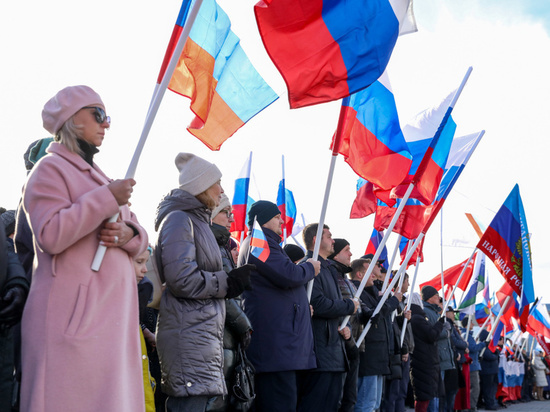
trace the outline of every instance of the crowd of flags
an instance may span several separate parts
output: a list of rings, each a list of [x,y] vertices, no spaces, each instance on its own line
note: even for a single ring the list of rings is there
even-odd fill
[[[341,155],[358,176],[356,199],[351,207],[350,218],[357,219],[374,214],[374,229],[364,252],[374,254],[380,249],[380,256],[389,270],[384,230],[392,231],[399,235],[399,250],[402,264],[407,265],[422,261],[422,247],[424,237],[483,136],[483,132],[457,137],[452,111],[471,71],[469,70],[460,85],[437,104],[421,112],[410,122],[402,127],[386,69],[399,36],[416,31],[411,0],[340,1],[336,0],[262,0],[253,7],[260,35],[268,55],[285,80],[290,107],[294,109],[342,99],[340,118],[332,142],[332,152]],[[177,64],[168,85],[169,89],[191,99],[191,109],[196,116],[187,130],[213,150],[219,150],[222,144],[249,120],[279,98],[250,62],[233,31],[228,17],[215,0],[184,0],[158,78],[160,85],[172,59],[177,58]],[[492,346],[505,331],[529,331],[540,343],[550,338],[550,320],[547,311],[535,302],[529,232],[519,188],[516,184],[484,233],[477,227],[480,240],[472,257],[445,270],[420,286],[431,285],[445,292],[445,298],[454,303],[461,314],[473,317],[479,325],[489,323]],[[255,221],[250,229],[247,225],[247,211],[254,200],[249,195],[252,158],[251,152],[234,184],[232,236],[241,241],[251,232],[250,253],[265,262],[269,255],[269,248],[261,228]],[[297,211],[292,191],[287,188],[283,159],[282,177],[277,192],[277,205],[284,223],[283,242],[294,233]],[[487,261],[492,261],[505,280],[504,285],[491,297],[486,269]],[[172,56],[180,41],[186,42],[180,56]],[[409,262],[404,261],[416,238],[416,249]],[[457,288],[463,292],[458,301],[454,293]]]

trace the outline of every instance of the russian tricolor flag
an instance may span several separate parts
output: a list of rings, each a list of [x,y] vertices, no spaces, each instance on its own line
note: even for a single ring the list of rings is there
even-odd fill
[[[264,233],[261,227],[256,220],[254,220],[250,242],[250,253],[262,262],[266,261],[270,254],[270,250]]]
[[[384,235],[383,230],[381,233],[374,228],[372,233],[365,251],[365,255],[370,254],[375,254],[382,240]],[[389,262],[387,260],[387,249],[385,245],[381,253],[380,252],[379,260],[384,260],[384,263],[381,265],[385,268],[388,269]]]
[[[469,159],[482,137],[484,133],[477,133],[453,139],[444,169],[444,173],[435,198],[431,205],[427,206],[418,200],[410,198],[407,200],[402,212],[397,221],[393,231],[400,234],[409,239],[416,239],[421,232],[426,233],[466,165]],[[374,226],[378,231],[388,227],[402,199],[398,199],[396,204],[392,207],[379,200],[377,205]]]
[[[262,0],[254,7],[258,28],[266,50],[287,84],[290,107],[295,108],[322,103],[342,98],[363,89],[377,80],[384,71],[389,60],[400,31],[400,24],[412,16],[412,0],[346,0]]]
[[[495,328],[490,342],[488,348],[491,352],[494,352],[498,345],[498,342],[502,334],[504,327],[504,323],[500,320],[498,324]]]
[[[487,255],[495,264],[497,268],[517,295],[522,296],[522,308],[535,300],[533,283],[529,235],[524,209],[519,190],[519,186],[516,184],[478,243],[477,248]]]
[[[250,179],[251,169],[252,153],[251,151],[249,157],[243,166],[235,182],[235,187],[232,205],[234,217],[234,221],[231,225],[231,232],[240,232],[240,234],[244,234],[247,229],[247,212],[249,195],[248,197]],[[243,236],[239,236],[241,241]]]
[[[294,224],[296,219],[297,211],[293,193],[285,187],[285,180],[286,179],[282,178],[279,184],[277,198],[277,204],[278,208],[281,213],[281,217],[283,220],[283,229],[286,237],[291,236]]]
[[[534,331],[550,339],[550,318],[547,310],[543,306],[540,311],[538,306],[542,304],[539,302],[533,309],[529,317],[528,322],[528,327]]]
[[[222,143],[254,116],[278,98],[274,92],[252,65],[242,48],[239,39],[230,29],[231,24],[227,15],[214,0],[203,0],[201,7],[189,34],[175,71],[169,84],[169,89],[191,99],[191,109],[196,116],[187,130],[213,150],[219,150]],[[184,0],[179,13],[157,82],[161,83],[191,8],[196,0]]]
[[[370,86],[343,99],[342,104],[342,117],[333,140],[334,150],[343,155],[346,161],[358,175],[368,180],[381,189],[388,190],[400,184],[407,175],[412,163],[412,157],[400,127],[396,104],[386,72],[384,72],[380,78]]]

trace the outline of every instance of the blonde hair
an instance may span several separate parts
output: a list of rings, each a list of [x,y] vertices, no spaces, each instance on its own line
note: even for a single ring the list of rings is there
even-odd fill
[[[82,155],[82,151],[80,148],[77,140],[81,137],[83,127],[74,123],[73,116],[71,116],[62,126],[54,138],[55,141],[60,143],[64,145],[70,151],[79,155]]]
[[[216,207],[216,204],[214,200],[205,192],[207,191],[204,191],[195,196],[201,203],[203,203],[209,210],[213,211]]]

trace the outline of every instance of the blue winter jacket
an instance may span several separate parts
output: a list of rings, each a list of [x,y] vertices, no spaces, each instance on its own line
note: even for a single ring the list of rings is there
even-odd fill
[[[251,273],[251,290],[243,292],[244,309],[254,329],[250,345],[247,350],[248,359],[253,363],[257,373],[313,369],[317,366],[314,352],[310,310],[305,286],[314,276],[314,269],[311,263],[294,264],[279,245],[281,238],[273,231],[263,228],[270,250],[269,256],[264,263],[251,254],[247,262],[255,264],[257,269]],[[240,267],[245,263],[249,248],[249,237],[242,242],[238,263]]]

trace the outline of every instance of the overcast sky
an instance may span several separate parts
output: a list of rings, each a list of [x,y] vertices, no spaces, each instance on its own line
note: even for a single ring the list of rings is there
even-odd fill
[[[550,49],[550,6],[538,1],[417,0],[414,6],[419,32],[399,38],[388,69],[402,124],[427,107],[432,106],[458,85],[469,65],[474,70],[453,114],[459,136],[485,129],[486,133],[443,208],[443,225],[439,216],[428,233],[424,249],[425,261],[419,267],[419,283],[433,277],[441,270],[465,260],[475,248],[476,236],[463,213],[472,212],[486,227],[515,184],[519,183],[532,240],[535,293],[548,303],[550,261],[545,180],[549,175],[548,144]],[[139,137],[159,69],[180,5],[178,1],[151,2],[142,0],[78,2],[66,0],[34,1],[1,3],[0,8],[0,52],[2,56],[0,113],[4,125],[0,163],[2,186],[0,205],[9,209],[17,206],[26,175],[22,156],[31,141],[48,136],[42,125],[40,113],[45,102],[64,86],[87,83],[102,96],[113,125],[95,161],[112,178],[123,178]],[[337,122],[340,101],[289,111],[284,82],[264,51],[253,16],[254,1],[220,1],[252,62],[281,98],[249,122],[222,146],[220,152],[212,152],[185,130],[192,117],[188,100],[168,91],[162,103],[137,170],[132,207],[154,241],[153,221],[158,200],[178,183],[174,159],[177,153],[188,150],[217,164],[224,175],[222,183],[230,199],[233,195],[233,183],[249,152],[253,151],[251,196],[276,201],[277,184],[281,177],[281,156],[285,154],[287,187],[294,192],[298,210],[308,222],[318,221],[330,160],[329,144]],[[334,236],[349,239],[355,257],[362,256],[372,229],[372,217],[350,221],[349,211],[355,195],[356,175],[338,158],[326,220]],[[491,286],[494,291],[504,279],[491,268]],[[389,243],[391,251],[396,239],[392,235]]]

